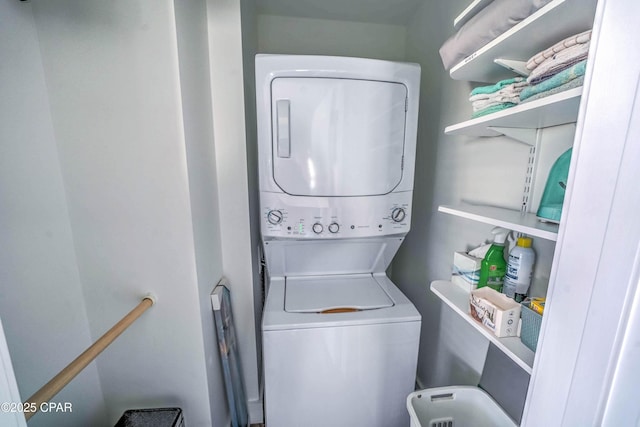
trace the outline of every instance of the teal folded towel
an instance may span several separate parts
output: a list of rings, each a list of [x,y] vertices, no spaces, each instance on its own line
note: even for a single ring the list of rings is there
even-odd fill
[[[509,85],[524,86],[526,85],[525,79],[521,77],[516,77],[514,78],[506,79],[498,82],[492,85],[487,86],[483,86],[475,88],[471,91],[470,96],[481,94],[490,94],[498,91]]]
[[[522,102],[529,102],[559,93],[570,89],[578,87],[583,85],[584,81],[584,76],[581,76],[564,84],[555,88],[545,91],[536,94],[531,96]]]
[[[472,114],[472,118],[476,118],[493,113],[507,109],[517,105],[517,104],[513,103],[505,102],[507,103],[502,103],[493,105],[491,106],[475,112]]]
[[[543,81],[536,85],[525,87],[520,94],[520,100],[523,101],[530,97],[539,93],[545,92],[563,85],[579,77],[584,75],[586,67],[586,59],[570,67]]]

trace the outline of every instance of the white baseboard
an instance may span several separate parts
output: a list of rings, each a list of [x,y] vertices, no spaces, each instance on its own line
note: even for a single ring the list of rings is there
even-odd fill
[[[249,401],[248,400],[247,405],[248,415],[250,424],[260,424],[264,422],[263,402],[262,399],[257,400]]]

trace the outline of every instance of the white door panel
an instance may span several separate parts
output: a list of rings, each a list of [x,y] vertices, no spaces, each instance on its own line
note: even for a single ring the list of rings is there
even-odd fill
[[[403,84],[368,80],[324,78],[275,78],[271,87],[272,97],[271,101],[273,126],[272,143],[274,180],[283,191],[292,195],[315,196],[356,196],[388,194],[401,182],[405,131],[405,106],[407,91]]]
[[[8,427],[25,427],[27,426],[23,411],[20,411],[21,405],[21,400],[18,389],[3,329],[1,319],[0,321],[0,401],[3,404],[2,411],[0,411],[0,425]]]

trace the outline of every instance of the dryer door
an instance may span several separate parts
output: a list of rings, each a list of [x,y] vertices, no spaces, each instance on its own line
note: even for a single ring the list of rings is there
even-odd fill
[[[329,78],[275,78],[271,84],[273,177],[278,186],[288,194],[306,196],[362,196],[388,194],[401,182],[402,176],[407,89],[403,84],[379,81]]]

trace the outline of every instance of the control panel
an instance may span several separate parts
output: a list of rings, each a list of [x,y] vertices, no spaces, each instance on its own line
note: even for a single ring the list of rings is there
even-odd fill
[[[265,237],[326,239],[405,234],[410,228],[411,199],[412,191],[387,194],[383,196],[326,198],[322,197],[294,197],[284,194],[263,192],[261,196],[262,217],[261,221],[262,233]]]

